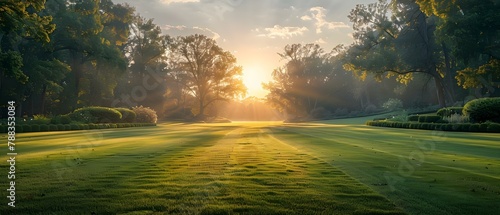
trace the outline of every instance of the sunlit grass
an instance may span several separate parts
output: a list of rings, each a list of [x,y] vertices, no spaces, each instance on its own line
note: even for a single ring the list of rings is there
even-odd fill
[[[72,214],[168,214],[172,213],[191,214],[306,214],[310,213],[367,214],[401,214],[400,210],[384,197],[320,159],[304,153],[274,137],[267,128],[281,124],[277,122],[239,122],[222,124],[167,124],[152,128],[120,129],[85,132],[62,132],[22,134],[18,135],[19,155],[17,188],[17,201],[16,214]]]
[[[500,134],[446,132],[370,127],[356,124],[359,118],[351,122],[344,120],[295,124],[283,124],[279,122],[239,122],[215,124],[185,124],[179,123],[161,124],[155,127],[18,134],[17,193],[15,214],[121,214],[315,214],[399,214],[403,211],[412,214],[494,214],[499,211],[500,187]],[[5,207],[1,207],[0,214],[10,214]],[[7,163],[1,163],[0,169],[8,169]],[[402,165],[413,170],[400,171]],[[386,179],[387,174],[392,177],[390,182]],[[8,184],[4,177],[0,183]]]

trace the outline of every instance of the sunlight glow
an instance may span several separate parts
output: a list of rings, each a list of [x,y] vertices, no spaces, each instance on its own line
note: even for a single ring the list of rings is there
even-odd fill
[[[251,65],[253,66],[244,66],[243,69],[243,81],[245,85],[247,88],[247,97],[255,96],[256,97],[263,98],[268,92],[267,90],[263,89],[262,84],[263,82],[267,82],[268,78],[263,75],[263,71],[260,67]]]

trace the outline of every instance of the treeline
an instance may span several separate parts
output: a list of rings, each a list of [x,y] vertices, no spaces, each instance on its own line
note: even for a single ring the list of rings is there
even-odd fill
[[[155,24],[152,19],[147,19],[136,13],[134,8],[126,4],[115,4],[110,0],[8,0],[0,2],[0,107],[10,101],[16,101],[19,116],[66,114],[78,108],[90,106],[123,107],[145,106],[153,108],[161,118],[168,114],[176,114],[189,106],[200,117],[205,116],[205,109],[216,102],[228,100],[244,94],[245,88],[241,80],[242,68],[236,65],[236,59],[232,54],[219,47],[214,40],[203,35],[194,35],[175,38],[162,34],[160,27]]]
[[[273,80],[264,86],[271,91],[266,100],[276,107],[292,116],[321,118],[322,116],[347,114],[355,115],[359,112],[371,112],[381,107],[388,98],[394,98],[408,108],[429,106],[434,104],[438,107],[460,106],[472,98],[500,96],[500,21],[500,2],[491,0],[478,1],[470,0],[448,0],[438,1],[416,0],[379,0],[378,2],[366,5],[357,5],[350,13],[349,18],[353,24],[353,44],[346,46],[338,46],[328,53],[315,44],[295,44],[286,46],[280,56],[287,62],[273,72]]]

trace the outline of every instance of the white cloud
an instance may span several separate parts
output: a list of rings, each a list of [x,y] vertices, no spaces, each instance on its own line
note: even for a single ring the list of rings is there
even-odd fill
[[[344,28],[349,28],[349,26],[342,22],[329,22],[325,20],[326,14],[325,15],[326,9],[322,7],[314,7],[309,10],[309,11],[313,13],[310,15],[306,15],[301,17],[301,19],[305,21],[314,20],[315,22],[316,29],[316,33],[322,33],[322,29],[325,28],[329,29]]]
[[[169,5],[167,4],[176,3],[183,3],[196,2],[200,2],[200,0],[160,0],[161,3],[165,4]]]
[[[324,44],[327,42],[325,41],[321,38],[315,41],[316,44]]]
[[[213,35],[212,38],[212,39],[216,40],[221,37],[220,36],[218,33],[217,33],[213,31],[208,28],[204,28],[198,27],[197,28],[196,26],[192,28],[198,30],[211,33]]]
[[[166,25],[162,28],[166,30],[174,29],[178,30],[182,30],[186,29],[186,26],[182,25],[172,26],[174,25]]]
[[[257,35],[259,36],[264,37],[274,38],[272,39],[279,37],[279,38],[288,39],[294,36],[300,35],[309,30],[305,27],[283,27],[279,25],[276,25],[272,28],[266,28],[262,30],[267,33],[262,34]],[[258,28],[256,31],[259,32]]]

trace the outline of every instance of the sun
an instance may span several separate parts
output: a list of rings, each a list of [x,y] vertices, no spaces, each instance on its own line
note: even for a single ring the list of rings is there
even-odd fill
[[[262,84],[263,83],[268,82],[267,78],[263,69],[255,66],[249,66],[243,68],[243,81],[245,85],[247,88],[247,97],[249,97],[253,96],[263,98],[268,92],[267,90],[263,89]]]

